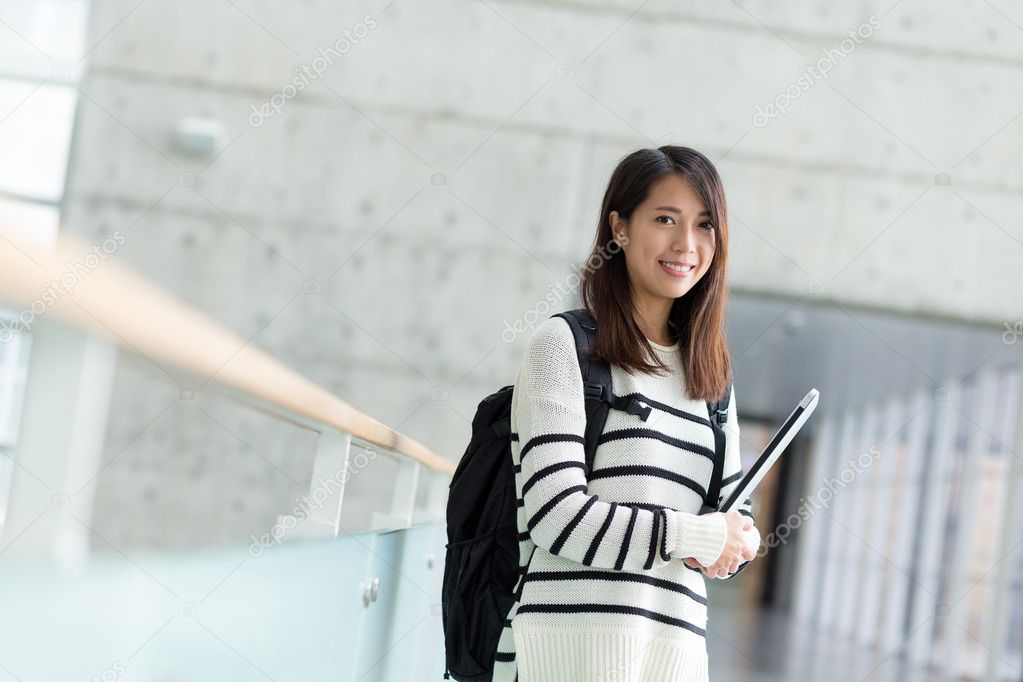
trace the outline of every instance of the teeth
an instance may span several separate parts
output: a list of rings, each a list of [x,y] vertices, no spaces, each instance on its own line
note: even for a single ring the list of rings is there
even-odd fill
[[[674,270],[685,273],[689,272],[692,268],[692,266],[680,266],[673,264],[661,261],[662,264]]]

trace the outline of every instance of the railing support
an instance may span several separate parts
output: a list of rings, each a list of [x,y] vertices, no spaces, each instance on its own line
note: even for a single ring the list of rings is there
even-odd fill
[[[324,428],[317,440],[316,452],[308,497],[309,507],[309,514],[302,524],[304,537],[321,537],[325,536],[338,537],[341,531],[341,518],[345,486],[351,475],[350,468],[351,436],[329,428]]]

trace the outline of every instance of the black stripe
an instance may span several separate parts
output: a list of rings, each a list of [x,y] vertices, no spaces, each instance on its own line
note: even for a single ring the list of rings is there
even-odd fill
[[[657,513],[663,510],[668,509],[675,511],[681,511],[674,508],[652,503],[636,502],[630,503],[630,505],[641,509],[651,511]]]
[[[530,532],[542,518],[561,501],[567,497],[577,492],[586,492],[587,489],[585,485],[577,485],[565,489],[559,493],[542,506],[527,523],[527,528]]]
[[[523,496],[541,479],[554,472],[573,467],[581,469],[585,472],[585,465],[583,461],[565,460],[547,466],[533,473],[523,486]]]
[[[710,427],[711,423],[708,418],[695,415],[684,411],[663,403],[649,398],[638,392],[634,392],[621,397],[627,399],[635,398],[640,400],[644,403],[670,414],[685,419]]]
[[[510,433],[510,437],[511,441],[519,442],[519,434],[515,432],[511,432],[513,433]]]
[[[636,506],[632,506],[630,519],[626,531],[624,540],[618,557],[615,566],[615,570],[621,570],[624,563],[631,539],[632,532],[637,516],[639,510]]]
[[[526,604],[519,608],[518,613],[528,612],[551,613],[611,613],[640,616],[656,621],[685,628],[702,637],[706,636],[705,630],[687,621],[649,610],[631,606],[619,605],[589,604]]]
[[[667,511],[662,509],[660,516],[663,530],[660,553],[662,560],[666,562],[670,561],[672,557],[667,551]]]
[[[504,652],[497,651],[495,654],[495,662],[510,662],[515,661],[515,652]]]
[[[551,547],[551,553],[558,554],[572,532],[586,514],[591,506],[598,501],[598,497],[593,494],[587,501],[567,526],[562,531]]]
[[[609,441],[633,438],[644,438],[655,439],[678,448],[702,455],[713,461],[715,456],[712,450],[694,443],[675,438],[656,430],[644,428],[628,428],[605,432],[598,439],[598,445]]]
[[[605,534],[612,521],[617,509],[618,502],[611,502],[609,512],[605,520],[593,540],[582,562],[585,565],[590,565]]]
[[[518,535],[517,539],[521,542],[530,539],[530,534],[527,532],[520,532]]]
[[[739,514],[753,518],[753,514],[745,509],[740,508],[736,510]]]
[[[517,507],[521,508],[524,507],[524,499],[518,496],[517,501]]]
[[[519,464],[514,464],[514,472],[517,473],[521,473],[521,465]]]
[[[576,442],[580,444],[585,445],[584,437],[580,435],[564,433],[555,433],[536,436],[532,438],[522,446],[519,458],[520,463],[532,448],[544,444],[560,442]]]
[[[685,595],[704,605],[708,604],[707,599],[691,589],[671,581],[653,577],[640,573],[591,570],[587,571],[542,571],[531,573],[525,577],[524,581],[533,581],[544,580],[548,581],[567,580],[597,580],[635,582],[643,583]]]
[[[742,478],[742,471],[740,470],[734,474],[729,476],[725,478],[721,481],[721,487],[726,486]]]
[[[641,465],[624,465],[600,468],[595,470],[589,476],[589,480],[619,476],[651,476],[674,482],[683,485],[699,495],[700,499],[704,499],[707,494],[706,489],[696,481],[688,477],[670,470],[655,466]]]
[[[649,570],[653,564],[657,554],[657,545],[660,514],[663,512],[659,511],[655,513],[651,529],[651,534],[650,543],[647,560],[644,566],[644,570]]]
[[[504,626],[505,627],[511,627],[512,623],[512,620],[510,619],[505,619]]]
[[[752,504],[751,498],[747,498],[745,501],[740,504],[740,506],[745,506],[751,508]],[[725,496],[721,495],[718,499],[718,507],[725,500]]]

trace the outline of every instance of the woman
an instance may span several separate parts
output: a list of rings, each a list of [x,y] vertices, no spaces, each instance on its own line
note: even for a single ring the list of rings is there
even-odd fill
[[[744,530],[760,545],[748,499],[737,512],[698,514],[712,475],[714,440],[705,402],[721,399],[730,384],[731,364],[723,331],[728,237],[725,196],[717,170],[703,154],[685,147],[666,146],[632,152],[617,165],[605,193],[591,260],[579,288],[584,305],[598,322],[593,354],[610,363],[615,395],[634,395],[652,409],[646,417],[611,409],[587,480],[583,467],[585,415],[582,381],[570,326],[560,317],[550,317],[531,334],[514,390],[511,416],[513,457],[515,461],[522,592],[509,613],[499,644],[494,679],[527,682],[703,682],[708,681],[706,588],[703,577],[729,578],[757,554],[744,544]],[[721,500],[727,497],[742,476],[734,393],[726,426],[727,441]]]

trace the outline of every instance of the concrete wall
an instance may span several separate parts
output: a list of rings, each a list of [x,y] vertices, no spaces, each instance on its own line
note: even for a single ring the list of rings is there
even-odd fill
[[[119,229],[128,239],[117,256],[366,412],[453,458],[462,454],[474,408],[483,396],[514,380],[525,337],[501,338],[506,323],[532,311],[587,253],[604,185],[616,160],[636,147],[671,143],[696,147],[715,160],[725,179],[732,213],[731,281],[735,290],[811,298],[998,325],[1019,317],[1017,275],[1023,248],[1023,169],[1015,158],[1023,138],[1022,43],[1010,17],[987,5],[924,10],[910,3],[803,4],[796,9],[763,2],[678,5],[652,0],[634,12],[636,2],[223,3],[110,0],[95,6],[65,203],[65,225],[99,238]],[[263,531],[306,487],[313,449],[308,434],[230,409],[216,420],[178,397],[186,381],[141,361],[121,363],[94,526],[115,542],[162,543],[162,530],[181,518],[174,543],[209,542]],[[214,156],[188,156],[172,143],[176,125],[190,115],[219,120],[226,145]],[[807,72],[833,48],[827,79]],[[389,482],[359,480],[361,494],[372,496]],[[791,87],[785,115],[764,113]],[[269,117],[253,113],[274,99],[283,106]],[[347,52],[323,58],[348,34]]]

